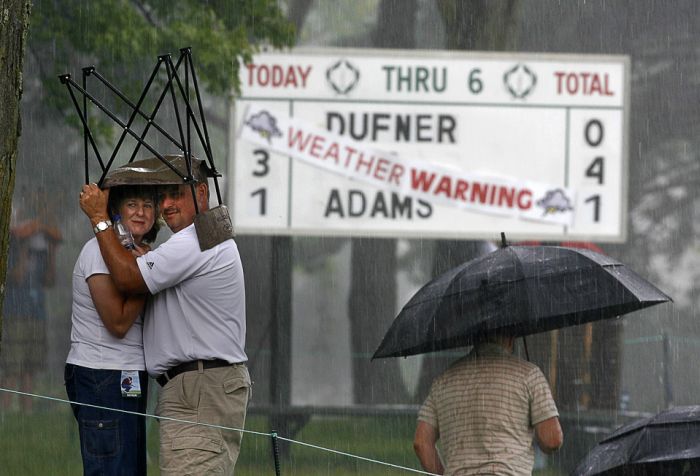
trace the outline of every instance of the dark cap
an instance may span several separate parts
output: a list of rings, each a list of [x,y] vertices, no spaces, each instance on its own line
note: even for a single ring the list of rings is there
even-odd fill
[[[104,179],[102,186],[106,188],[122,185],[170,185],[187,183],[183,178],[188,175],[185,157],[181,155],[164,155],[164,159],[183,176],[179,176],[167,165],[157,157],[134,161],[117,168],[109,172]],[[205,161],[192,156],[191,161],[193,178],[198,182],[206,182],[207,178],[213,176]]]

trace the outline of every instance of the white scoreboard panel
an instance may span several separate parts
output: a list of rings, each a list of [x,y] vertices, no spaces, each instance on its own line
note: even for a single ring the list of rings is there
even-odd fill
[[[228,193],[234,227],[241,234],[314,235],[443,238],[494,238],[504,231],[510,239],[624,241],[626,237],[627,145],[629,86],[629,58],[620,56],[472,53],[338,49],[257,54],[241,71],[242,93],[231,111],[231,142]],[[467,173],[496,175],[516,180],[543,182],[573,190],[573,220],[570,225],[546,223],[447,206],[350,179],[237,137],[247,106],[263,107],[272,113],[302,120],[339,136],[394,154],[398,159],[417,160]]]

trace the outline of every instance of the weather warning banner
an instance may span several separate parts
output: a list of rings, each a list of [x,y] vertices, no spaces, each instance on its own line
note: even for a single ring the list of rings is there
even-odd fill
[[[247,108],[238,132],[241,138],[258,145],[350,179],[370,184],[381,190],[388,190],[429,202],[491,214],[562,225],[571,225],[573,220],[575,199],[573,190],[555,185],[482,172],[476,173],[436,164],[427,160],[418,160],[381,150],[361,142],[334,134],[298,118],[286,116],[261,106],[253,104]]]

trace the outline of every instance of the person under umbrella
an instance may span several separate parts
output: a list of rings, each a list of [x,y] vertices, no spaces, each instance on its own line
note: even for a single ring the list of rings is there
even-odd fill
[[[547,381],[538,367],[513,355],[514,336],[502,333],[484,335],[468,355],[458,360],[434,380],[428,396],[420,410],[414,441],[414,449],[424,469],[435,474],[493,474],[530,475],[534,465],[533,435],[542,451],[549,453],[556,451],[563,444],[563,433],[558,419],[559,415]],[[436,447],[438,438],[441,442],[445,464],[441,459]]]
[[[84,245],[77,260],[72,274],[73,294],[71,325],[71,345],[66,361],[64,379],[66,389],[78,427],[84,475],[113,474],[145,475],[147,471],[146,428],[144,415],[147,406],[148,384],[144,356],[142,330],[146,294],[127,296],[119,291],[107,266],[100,253],[98,236],[112,228],[111,221],[105,220],[102,225],[93,229],[95,236]],[[159,229],[156,191],[154,187],[125,185],[113,188],[106,209],[111,218],[118,214],[134,238],[135,249],[127,251],[129,255],[140,256],[150,250],[149,244],[155,241]],[[123,385],[125,380],[129,382],[128,388]]]
[[[436,439],[449,440],[451,427],[472,425],[475,448],[480,448],[497,471],[485,470],[490,474],[529,474],[532,468],[528,455],[509,471],[509,448],[504,442],[504,437],[520,439],[510,405],[520,405],[520,417],[525,410],[528,419],[520,419],[520,425],[529,425],[532,432],[537,424],[557,416],[556,405],[541,414],[538,402],[531,406],[533,394],[526,381],[540,392],[551,393],[539,369],[533,370],[527,362],[520,363],[522,374],[505,374],[501,371],[517,364],[512,355],[512,338],[619,316],[671,300],[668,296],[618,261],[591,250],[546,246],[508,246],[502,233],[503,248],[458,266],[429,281],[405,305],[388,330],[372,359],[412,355],[472,345],[477,346],[471,355],[455,364],[436,380],[420,416],[414,444],[422,463],[435,473],[444,470],[434,447]],[[503,368],[491,365],[479,370],[478,361],[484,357],[484,353],[504,364]],[[452,475],[456,452],[446,448],[447,473]],[[545,450],[558,448],[556,425],[552,422],[553,444],[541,442]],[[494,411],[502,412],[500,427],[492,427],[489,419]],[[485,343],[493,343],[506,338],[504,351],[492,346],[483,349]],[[466,471],[455,474],[485,474],[472,472],[472,463],[465,459]],[[521,393],[507,394],[507,385],[515,386]],[[467,377],[451,378],[464,372]],[[459,399],[467,403],[456,404]]]

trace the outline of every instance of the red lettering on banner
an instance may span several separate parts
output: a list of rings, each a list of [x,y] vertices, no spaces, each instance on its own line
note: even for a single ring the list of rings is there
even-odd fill
[[[353,157],[353,156],[357,151],[358,150],[352,147],[346,146],[345,145],[345,150],[348,152],[344,167],[349,167],[349,165]]]
[[[359,172],[361,167],[363,167],[367,169],[365,173],[369,174],[373,165],[375,157],[373,155],[369,160],[365,160],[365,154],[361,152],[356,163],[355,171]]]
[[[333,142],[331,146],[327,149],[323,158],[325,160],[329,158],[329,157],[333,159],[336,164],[339,164],[339,160],[338,151],[339,148],[337,143]]]
[[[431,187],[433,181],[435,177],[435,173],[430,173],[428,180],[426,171],[421,170],[418,175],[416,169],[411,169],[411,188],[415,190],[421,190],[426,193]]]
[[[377,161],[376,167],[373,175],[375,179],[382,180],[386,180],[386,172],[388,171],[387,166],[389,163],[389,161],[380,157]]]
[[[304,152],[307,146],[312,139],[312,135],[308,134],[309,135],[304,136],[304,132],[301,130],[294,131],[294,130],[291,126],[288,131],[288,147],[293,148],[296,146],[300,152]]]
[[[313,139],[309,154],[313,156],[313,157],[320,158],[320,153],[323,146],[325,142],[325,138],[320,136],[315,136]]]
[[[477,201],[482,204],[486,203],[486,196],[488,192],[488,185],[477,182],[473,182],[472,185],[470,202],[475,202]]]
[[[443,176],[440,180],[438,184],[433,193],[435,195],[444,194],[446,197],[451,198],[451,178],[448,176]]]
[[[400,179],[403,174],[404,170],[405,170],[403,166],[399,164],[393,164],[390,174],[386,182],[393,183],[397,184],[395,185],[400,185]]]
[[[513,201],[515,193],[515,189],[511,188],[501,187],[499,193],[498,206],[503,206],[505,200],[505,205],[509,208],[513,208]]]
[[[525,189],[518,192],[517,203],[518,207],[522,210],[526,210],[532,207],[532,203],[531,198],[533,193],[529,190]]]
[[[461,179],[460,178],[457,182],[454,198],[464,201],[467,201],[466,193],[468,188],[469,183]]]
[[[411,169],[411,180],[410,187],[415,191],[429,194],[437,197],[442,195],[446,198],[472,204],[511,209],[516,206],[522,210],[529,210],[532,206],[532,191],[528,189],[520,189],[516,187],[475,181],[470,183],[463,179],[446,175],[440,175],[436,177],[435,173],[417,169]]]
[[[393,183],[400,186],[405,167],[387,158],[366,154],[350,146],[340,144],[322,135],[309,133],[289,125],[287,132],[288,140],[287,144],[290,149],[314,158],[322,160],[331,160],[340,167],[384,182]]]

